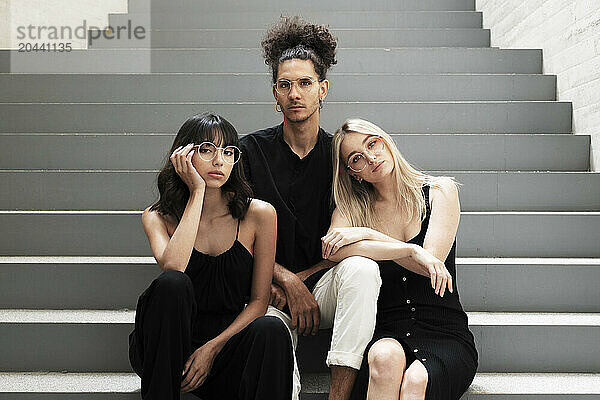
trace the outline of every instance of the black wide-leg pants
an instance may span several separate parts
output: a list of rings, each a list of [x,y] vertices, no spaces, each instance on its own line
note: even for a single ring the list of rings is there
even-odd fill
[[[197,308],[192,281],[185,273],[173,269],[161,273],[139,297],[136,310],[135,327],[129,336],[129,357],[132,368],[141,378],[141,395],[143,400],[180,400],[183,366],[195,349],[193,333],[194,323],[208,323],[212,321],[195,321]],[[290,336],[283,321],[273,316],[261,316],[231,338],[216,357],[208,376],[202,385],[192,392],[203,400],[217,399],[222,400],[256,400],[260,399],[291,400],[293,362]]]

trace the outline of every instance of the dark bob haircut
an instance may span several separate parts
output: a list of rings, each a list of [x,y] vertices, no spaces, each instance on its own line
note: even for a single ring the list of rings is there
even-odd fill
[[[221,147],[232,145],[239,147],[238,133],[231,123],[219,115],[211,113],[205,113],[192,116],[181,126],[167,155],[163,166],[157,177],[157,184],[159,192],[159,200],[151,206],[150,210],[155,210],[164,215],[174,216],[179,224],[189,198],[189,188],[177,173],[170,160],[172,153],[179,147],[192,143],[199,144],[205,141],[210,141]],[[227,206],[234,219],[244,219],[249,206],[252,190],[245,178],[242,162],[238,161],[234,166],[228,180],[221,188],[222,192],[231,194]]]

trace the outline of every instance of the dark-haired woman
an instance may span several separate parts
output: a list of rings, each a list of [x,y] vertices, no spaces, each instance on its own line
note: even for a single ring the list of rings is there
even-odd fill
[[[190,392],[204,399],[273,399],[290,400],[292,391],[292,367],[291,337],[284,323],[276,316],[264,316],[269,303],[275,253],[276,233],[276,212],[269,203],[250,198],[251,190],[245,180],[241,165],[237,131],[228,121],[215,114],[201,114],[189,118],[180,129],[169,152],[170,157],[158,175],[159,200],[143,212],[142,223],[154,256],[163,271],[138,298],[134,329],[129,336],[129,356],[132,367],[141,378],[141,394],[143,399],[180,399],[180,392]]]
[[[349,119],[335,133],[333,141],[333,188],[336,207],[329,232],[323,239],[323,256],[333,261],[357,255],[378,261],[382,282],[378,300],[375,332],[366,349],[351,399],[388,400],[458,400],[468,388],[476,373],[478,358],[473,336],[468,327],[468,318],[461,305],[456,284],[455,256],[456,250],[456,234],[460,217],[460,206],[456,181],[449,177],[434,177],[416,170],[403,158],[390,135],[374,124],[360,119]]]

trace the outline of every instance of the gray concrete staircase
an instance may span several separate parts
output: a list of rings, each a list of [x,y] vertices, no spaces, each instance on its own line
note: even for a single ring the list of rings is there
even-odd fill
[[[65,54],[22,55],[0,50],[0,223],[3,239],[0,243],[0,399],[138,399],[140,383],[127,359],[127,336],[133,327],[137,297],[159,273],[140,223],[141,210],[156,198],[155,177],[178,127],[190,114],[210,110],[224,114],[243,133],[280,122],[273,108],[268,75],[257,45],[262,33],[284,10],[330,26],[340,38],[338,64],[330,71],[331,89],[323,110],[322,125],[332,132],[348,116],[363,116],[388,130],[409,162],[435,175],[452,175],[461,182],[461,221],[457,241],[458,285],[480,355],[480,369],[464,399],[600,399],[600,174],[589,171],[590,136],[572,134],[572,105],[556,100],[556,76],[542,75],[541,50],[492,48],[473,0],[305,0],[301,11],[290,0],[222,0],[209,3],[190,0],[151,0],[151,14],[142,0],[130,0],[129,13],[109,16],[113,26],[135,19],[151,21],[150,42],[145,48],[130,40],[96,40],[90,48]],[[304,400],[327,398],[328,377],[324,359],[330,332],[324,330],[315,338],[300,338],[298,355],[302,372]]]

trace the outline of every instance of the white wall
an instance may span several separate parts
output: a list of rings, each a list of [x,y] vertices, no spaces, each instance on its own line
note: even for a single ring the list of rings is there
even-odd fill
[[[104,28],[108,25],[108,13],[127,13],[127,0],[0,0],[0,49],[18,49],[18,43],[16,26],[53,26],[57,27],[66,26],[74,28],[82,25],[84,19],[88,27],[93,26]],[[86,39],[73,38],[68,41],[72,43],[72,48],[87,48]],[[36,42],[59,42],[62,40],[53,40],[43,39]],[[28,42],[34,43],[37,41],[27,38]]]
[[[477,11],[483,11],[483,27],[491,30],[491,45],[503,48],[528,48],[543,49],[543,74],[557,75],[557,100],[562,101],[569,101],[573,103],[573,133],[592,135],[591,170],[600,171],[600,0],[476,0]]]

